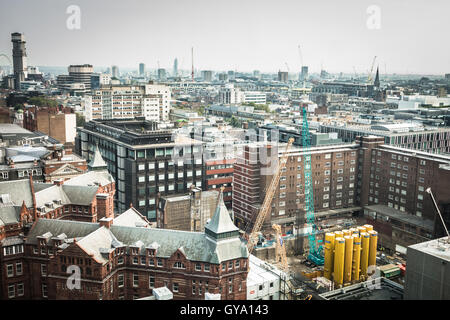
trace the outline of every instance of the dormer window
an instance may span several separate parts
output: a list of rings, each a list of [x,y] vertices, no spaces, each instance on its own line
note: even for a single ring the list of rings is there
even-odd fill
[[[177,261],[176,263],[175,261],[174,268],[181,269],[185,269],[185,265],[181,262]],[[159,258],[158,260],[158,267],[159,265]]]

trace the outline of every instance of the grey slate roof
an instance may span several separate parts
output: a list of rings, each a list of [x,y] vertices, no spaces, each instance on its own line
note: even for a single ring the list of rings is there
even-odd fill
[[[101,263],[106,263],[109,259],[103,255],[105,254],[109,254],[113,248],[121,246],[121,244],[117,241],[115,237],[109,229],[105,227],[101,227],[83,238],[77,242],[78,246],[84,250],[87,254],[92,255],[95,260]]]
[[[77,205],[89,205],[95,197],[98,190],[98,186],[85,186],[71,185],[67,185],[63,184],[62,189],[65,193],[69,199],[69,203]]]
[[[30,183],[28,179],[23,179],[21,180],[16,180],[0,182],[0,194],[9,194],[12,202],[17,206],[21,206],[24,200],[27,207],[29,208],[33,206],[33,201]]]
[[[61,220],[49,219],[41,218],[35,223],[29,233],[28,232],[26,243],[29,244],[37,244],[36,238],[48,232],[52,233],[54,236],[58,236],[64,233],[67,237],[69,239],[84,237],[98,229],[100,225],[96,223],[78,222],[79,221]]]
[[[7,206],[0,207],[0,226],[2,226],[11,224],[15,224],[19,222],[20,212],[20,207],[15,207],[11,205]]]
[[[113,224],[117,226],[117,225],[124,226],[137,227],[142,225],[143,227],[147,227],[151,224],[134,208],[132,207],[127,210],[116,217],[114,219]]]
[[[82,185],[86,186],[90,185],[94,185],[97,183],[103,186],[107,185],[114,181],[114,180],[107,170],[103,170],[105,171],[90,171],[86,173],[73,178],[64,182],[64,185]]]

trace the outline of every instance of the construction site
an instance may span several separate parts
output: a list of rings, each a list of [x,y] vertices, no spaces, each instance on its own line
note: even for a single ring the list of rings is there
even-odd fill
[[[272,224],[270,229],[265,221],[272,207],[271,202],[278,186],[281,174],[286,165],[289,150],[294,140],[290,139],[266,190],[264,201],[254,220],[252,227],[243,232],[249,252],[260,259],[272,264],[279,269],[280,299],[291,300],[320,299],[336,299],[343,293],[354,290],[355,294],[349,294],[345,297],[380,299],[403,299],[403,277],[405,273],[405,261],[403,256],[395,254],[391,257],[378,250],[378,233],[371,224],[360,224],[364,221],[350,215],[337,219],[325,219],[317,226],[318,219],[315,215],[311,171],[311,156],[304,156],[304,186],[305,199],[304,210],[299,210],[296,221],[287,228],[278,224]],[[304,108],[302,130],[303,146],[309,149],[309,133],[306,112]],[[377,282],[376,286],[370,285]]]

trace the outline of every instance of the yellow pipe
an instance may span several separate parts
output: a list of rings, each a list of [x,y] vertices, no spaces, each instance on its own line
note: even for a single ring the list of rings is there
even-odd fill
[[[334,262],[334,267],[333,278],[335,283],[340,286],[343,284],[344,262],[345,245],[345,241],[343,237],[339,237],[335,239]]]
[[[366,232],[366,228],[362,226],[357,227],[358,230],[361,237],[361,235],[364,231],[365,232]]]
[[[324,277],[330,280],[332,275],[334,262],[334,254],[335,234],[333,233],[326,233],[325,236],[325,243],[324,264]]]
[[[370,235],[364,232],[361,234],[362,246],[360,266],[361,271],[360,276],[361,278],[366,279],[367,275],[368,262],[369,252]]]
[[[343,279],[344,283],[349,283],[351,282],[352,268],[353,245],[353,238],[350,236],[346,236],[344,237],[345,241],[345,253],[344,270],[344,274]]]
[[[336,231],[334,232],[335,236],[335,239],[339,237],[343,237],[344,235],[342,231]]]
[[[375,270],[376,264],[377,244],[378,233],[377,232],[372,230],[368,232],[370,236],[369,247],[368,267],[371,274],[376,271]]]
[[[361,237],[358,235],[353,235],[353,248],[352,269],[352,281],[357,281],[359,280],[360,268],[361,246]]]

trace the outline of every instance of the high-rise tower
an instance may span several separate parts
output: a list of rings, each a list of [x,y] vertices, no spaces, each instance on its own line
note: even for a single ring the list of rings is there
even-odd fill
[[[139,74],[140,76],[144,76],[145,74],[145,65],[144,63],[140,63],[139,66]]]
[[[178,62],[177,58],[175,58],[173,68],[173,77],[177,77],[178,75]]]
[[[15,80],[15,89],[20,89],[20,83],[27,78],[27,58],[25,46],[25,39],[23,34],[19,33],[13,33],[11,34],[13,46],[12,54],[13,56],[13,69]]]

